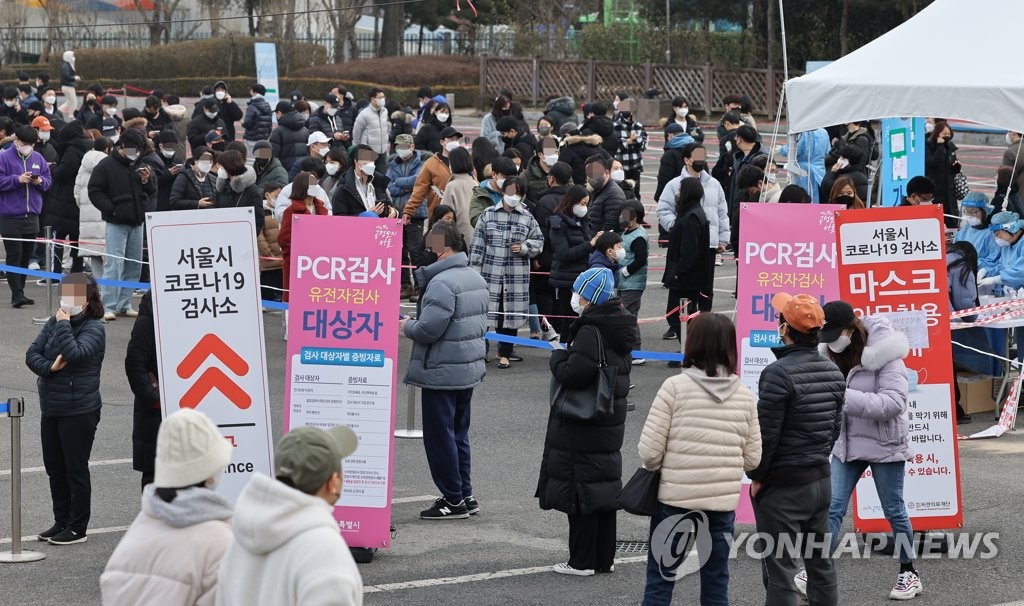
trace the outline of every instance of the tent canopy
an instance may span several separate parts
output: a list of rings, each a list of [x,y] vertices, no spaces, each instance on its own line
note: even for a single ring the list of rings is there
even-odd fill
[[[1024,21],[1024,0],[936,0],[914,17],[870,43],[813,73],[787,81],[786,88],[790,132],[801,132],[854,121],[895,117],[945,117],[972,121],[1024,133],[1024,72],[1017,64],[1021,46],[1020,26]]]

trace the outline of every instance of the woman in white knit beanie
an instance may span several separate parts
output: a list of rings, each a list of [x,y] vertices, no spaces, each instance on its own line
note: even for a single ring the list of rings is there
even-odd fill
[[[213,604],[220,561],[232,540],[230,521],[233,507],[225,498],[213,490],[231,460],[232,448],[206,414],[190,409],[183,409],[165,418],[158,432],[154,483],[145,487],[142,497],[142,509],[113,553],[100,580],[104,605],[153,604],[172,606]]]

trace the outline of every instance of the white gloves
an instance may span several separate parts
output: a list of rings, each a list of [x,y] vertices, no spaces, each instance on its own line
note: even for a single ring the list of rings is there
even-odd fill
[[[977,272],[977,281],[979,282],[984,279],[987,275],[987,269],[983,268],[982,268]]]
[[[620,270],[620,275],[625,278],[630,276],[630,273],[628,272],[627,267],[623,266]]]
[[[988,277],[978,280],[978,287],[989,286],[993,286],[1002,284],[1002,280],[1001,276],[998,275],[994,276]]]

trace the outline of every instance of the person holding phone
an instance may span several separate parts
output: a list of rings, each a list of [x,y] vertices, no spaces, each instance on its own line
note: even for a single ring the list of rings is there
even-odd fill
[[[42,211],[44,193],[50,189],[52,182],[49,166],[45,160],[33,147],[38,141],[38,132],[29,125],[20,125],[15,130],[14,144],[0,153],[0,234],[3,238],[7,265],[16,267],[27,268],[39,229],[39,218]],[[7,272],[7,281],[11,291],[11,304],[15,309],[35,303],[23,293],[27,275]]]
[[[358,145],[355,151],[355,158],[351,169],[345,173],[340,183],[336,187],[330,203],[334,214],[340,216],[358,216],[361,212],[371,211],[383,218],[397,218],[399,214],[392,204],[387,190],[388,178],[376,170],[377,153],[368,145]]]
[[[105,328],[102,322],[104,310],[96,280],[85,273],[73,273],[64,277],[60,286],[61,304],[26,351],[26,365],[38,376],[37,383],[41,412],[41,442],[44,466],[49,479],[54,519],[52,527],[39,533],[37,539],[56,545],[67,545],[85,542],[90,515],[91,483],[88,464],[101,410],[100,378],[105,351]]]

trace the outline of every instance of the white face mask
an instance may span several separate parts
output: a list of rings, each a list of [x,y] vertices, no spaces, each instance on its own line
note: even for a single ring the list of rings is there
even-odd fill
[[[498,190],[501,190],[505,181],[504,177],[499,179],[495,179],[495,183],[497,187]]]
[[[573,310],[577,315],[581,315],[586,309],[583,305],[579,293],[573,292],[571,298],[570,305]]]
[[[934,124],[926,122],[925,126],[925,130],[927,134],[929,134],[933,132],[934,128]]]
[[[689,115],[689,107],[682,107],[680,108],[676,108],[675,111],[677,117],[684,118]]]
[[[200,161],[195,163],[196,168],[203,174],[208,174],[212,168],[212,161]]]
[[[324,157],[328,154],[330,150],[329,146],[323,146],[318,149],[318,153],[320,157]]]
[[[996,236],[995,241],[995,242],[998,247],[1006,247],[1010,246],[1010,242],[1001,238],[997,237]]]
[[[829,350],[836,354],[839,354],[845,351],[850,345],[852,341],[850,336],[843,334],[834,341],[828,344]]]
[[[43,98],[44,103],[49,105],[53,105],[56,101],[56,97],[52,96],[47,96]]]
[[[303,112],[299,114],[303,117],[304,120],[308,121],[310,117],[310,113],[308,112]]]
[[[326,165],[326,171],[328,175],[333,176],[339,172],[340,168],[340,163],[333,162]]]
[[[439,122],[445,122],[449,119],[450,115],[446,113],[439,113],[435,115],[437,116],[436,117]]]
[[[550,167],[554,165],[554,164],[558,162],[559,154],[549,154],[544,156],[544,162]]]
[[[621,182],[625,180],[625,175],[624,170],[614,170],[610,173],[612,180],[617,182]]]
[[[619,110],[618,109],[620,102],[619,100],[615,100],[614,102],[613,100],[613,107],[615,110]]]
[[[623,248],[615,248],[614,251],[617,262],[621,263],[626,257],[626,250]]]
[[[4,105],[9,108],[11,108],[15,106],[16,102],[15,100],[4,100]]]
[[[109,137],[110,141],[115,144],[119,142],[120,136],[119,134],[114,134]]]
[[[115,107],[109,107],[104,110],[107,115],[111,117],[115,116],[117,112],[117,108]]]
[[[218,90],[219,91],[216,91],[214,97],[218,100],[222,100],[226,97],[226,93],[227,92]]]
[[[382,108],[385,106],[386,102],[386,97],[375,98],[375,102],[378,108]]]
[[[375,164],[368,162],[362,165],[360,169],[365,175],[369,176],[373,176],[375,172]]]
[[[51,132],[49,131],[40,131],[38,134],[40,141],[45,142],[49,141],[51,137]]]
[[[838,168],[841,169],[845,168],[849,166],[849,162],[848,159],[840,157],[835,163]]]
[[[176,151],[168,149],[163,149],[162,148],[161,153],[164,157],[169,159],[174,157]]]
[[[504,195],[503,199],[505,204],[511,208],[515,208],[518,207],[521,201],[521,197],[517,195]]]
[[[445,148],[449,153],[460,147],[459,141],[450,141],[445,144]]]
[[[203,111],[206,116],[206,117],[212,120],[216,118],[217,116],[217,112]]]
[[[218,171],[217,175],[219,179],[225,179],[225,180],[229,178],[229,175],[225,168],[219,168]]]
[[[124,156],[132,162],[135,162],[140,157],[140,153],[138,151],[135,151],[131,152],[126,152]]]
[[[967,215],[962,215],[962,223],[967,226],[974,227],[980,225],[982,221],[981,218],[976,217]]]
[[[69,315],[74,316],[80,314],[83,310],[83,306],[77,305],[73,305],[66,303],[63,299],[60,302],[60,307],[66,311]]]
[[[332,117],[336,115],[339,109],[335,108],[331,107],[332,108],[325,108],[325,114]]]
[[[582,218],[586,216],[588,212],[588,207],[584,205],[580,204],[575,204],[572,209],[573,214],[578,218]]]
[[[18,153],[23,157],[28,157],[33,151],[33,146],[18,145],[17,148]]]
[[[406,160],[410,158],[413,153],[413,149],[397,149],[397,154],[402,160]]]

